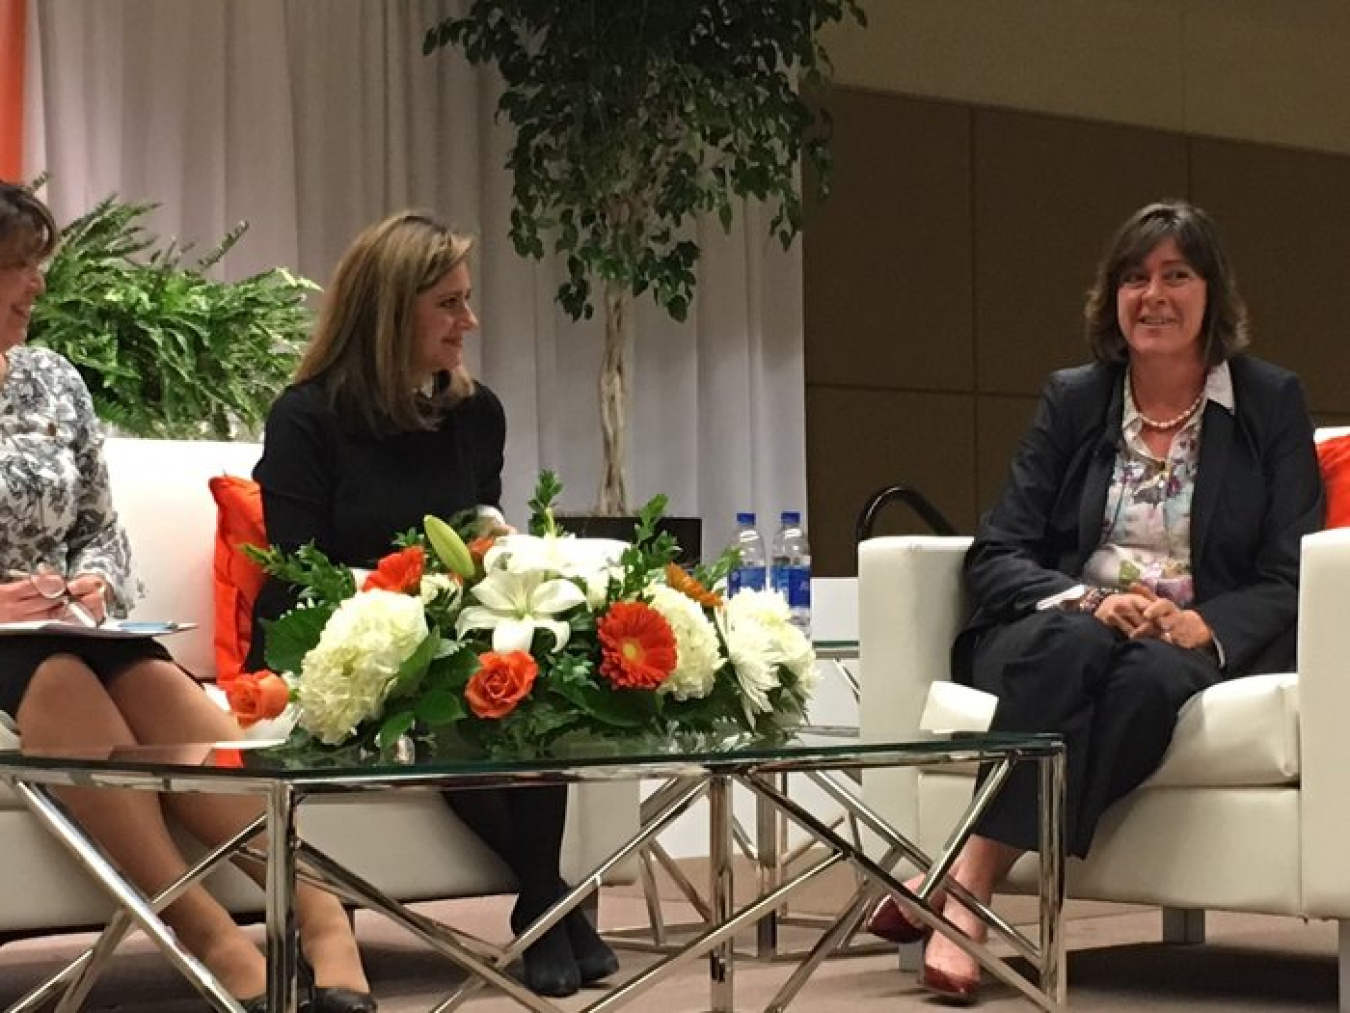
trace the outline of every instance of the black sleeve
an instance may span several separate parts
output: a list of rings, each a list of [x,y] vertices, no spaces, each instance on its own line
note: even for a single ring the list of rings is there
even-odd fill
[[[1059,416],[1064,405],[1053,377],[1041,395],[1033,424],[1018,446],[1001,496],[982,521],[965,560],[965,578],[974,600],[991,617],[1003,622],[1032,610],[1038,600],[1070,588],[1077,578],[1053,568],[1058,556],[1051,543],[1052,518],[1061,499],[1075,448],[1072,423]]]
[[[321,547],[331,542],[334,438],[335,421],[324,412],[316,391],[289,387],[274,404],[266,421],[263,454],[253,473],[260,487],[266,535],[269,545],[292,551],[311,540]],[[264,622],[274,621],[297,604],[293,587],[269,577],[265,582],[254,605],[250,648],[243,669],[252,672],[265,667]]]
[[[290,552],[311,540],[327,552],[332,542],[332,530],[336,420],[323,406],[318,392],[311,388],[289,388],[272,407],[266,423],[263,454],[253,473],[260,486],[266,533],[270,544]]]
[[[504,450],[506,434],[506,419],[502,403],[489,388],[479,383],[474,398],[480,402],[476,414],[474,453],[477,504],[493,506],[500,509],[502,489],[502,473],[504,466]]]
[[[1261,424],[1248,427],[1258,445],[1263,487],[1252,492],[1264,498],[1265,508],[1259,522],[1255,555],[1240,559],[1206,560],[1207,567],[1241,571],[1230,578],[1236,586],[1201,601],[1195,607],[1223,646],[1229,670],[1238,675],[1250,670],[1282,670],[1293,663],[1292,650],[1287,651],[1286,664],[1261,658],[1263,652],[1293,636],[1296,629],[1302,536],[1320,530],[1324,524],[1325,497],[1315,449],[1313,428],[1300,380],[1287,373],[1267,402],[1271,407]]]

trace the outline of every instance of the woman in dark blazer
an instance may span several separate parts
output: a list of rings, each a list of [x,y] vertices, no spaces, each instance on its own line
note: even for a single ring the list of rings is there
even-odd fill
[[[1294,374],[1241,353],[1247,343],[1245,310],[1211,221],[1200,209],[1181,202],[1146,206],[1124,223],[1106,252],[1086,307],[1088,337],[1096,362],[1052,375],[998,502],[983,520],[965,561],[965,577],[976,611],[952,649],[954,677],[999,697],[992,730],[1060,732],[1067,746],[1066,840],[1072,854],[1086,856],[1099,815],[1157,769],[1170,742],[1178,711],[1190,697],[1224,678],[1293,668],[1300,539],[1323,525],[1324,499],[1302,387]],[[1018,856],[1038,846],[1035,770],[1016,773],[983,818],[952,870],[956,880],[985,902]],[[975,1001],[978,967],[947,939],[934,938],[927,951],[920,984],[949,1000]],[[893,937],[920,934],[888,900],[872,919]],[[946,917],[980,939],[984,928],[966,907],[939,895]]]

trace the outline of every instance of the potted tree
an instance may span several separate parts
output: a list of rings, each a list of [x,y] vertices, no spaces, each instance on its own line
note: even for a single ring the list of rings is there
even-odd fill
[[[124,435],[161,438],[233,439],[256,434],[275,396],[290,376],[311,324],[305,298],[318,286],[279,268],[231,283],[216,280],[205,274],[244,236],[246,223],[239,224],[209,253],[190,264],[175,243],[163,244],[141,224],[154,204],[122,202],[110,196],[64,229],[61,244],[46,272],[47,291],[35,308],[30,328],[31,339],[63,354],[83,376],[99,416]]]
[[[557,291],[558,302],[573,319],[592,316],[597,301],[604,309],[605,341],[599,388],[604,463],[598,506],[600,514],[625,513],[626,360],[633,337],[633,300],[646,292],[677,321],[685,319],[693,296],[699,250],[688,227],[695,216],[713,213],[729,229],[739,199],[754,198],[773,208],[771,230],[787,247],[802,225],[801,161],[808,162],[818,195],[824,197],[829,174],[828,121],[799,91],[825,81],[830,63],[817,35],[822,26],[849,17],[866,24],[859,0],[474,0],[466,14],[446,19],[426,32],[425,52],[454,44],[474,64],[492,64],[505,83],[497,108],[516,131],[506,164],[514,176],[510,236],[519,255],[541,259],[549,249],[566,259],[567,278]]]

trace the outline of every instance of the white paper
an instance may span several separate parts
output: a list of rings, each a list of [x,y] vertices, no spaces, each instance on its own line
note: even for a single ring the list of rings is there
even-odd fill
[[[48,620],[39,621],[0,623],[0,636],[33,634],[71,636],[110,639],[132,639],[163,636],[192,629],[197,624],[189,623],[126,620],[110,620],[97,627],[86,626],[77,622]]]

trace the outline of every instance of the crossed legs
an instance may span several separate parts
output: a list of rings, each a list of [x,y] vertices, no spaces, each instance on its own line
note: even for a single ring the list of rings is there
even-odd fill
[[[990,730],[1060,732],[1066,743],[1066,842],[1073,855],[1086,856],[1098,821],[1105,809],[1146,780],[1159,766],[1171,740],[1178,712],[1189,698],[1220,679],[1218,666],[1207,656],[1152,639],[1126,640],[1089,615],[1051,612],[1037,614],[989,633],[976,650],[974,684],[1000,698]],[[1038,846],[1037,772],[1026,764],[1014,771],[953,866],[952,876],[984,904],[1021,854]],[[945,981],[973,985],[979,976],[975,961],[948,940],[934,937],[925,954],[925,975]],[[976,939],[983,939],[986,929],[976,916],[953,898],[944,899],[945,916]]]
[[[238,728],[174,664],[156,660],[138,662],[104,686],[83,662],[71,655],[54,655],[37,668],[15,716],[26,745],[45,747],[79,746],[92,743],[120,745],[215,741],[238,738]],[[187,864],[168,831],[166,811],[192,835],[212,846],[257,817],[261,808],[255,800],[241,796],[174,794],[158,795],[133,789],[71,789],[60,792],[63,803],[133,882],[146,893],[156,893],[186,872]],[[261,953],[239,928],[229,913],[201,886],[193,886],[161,913],[187,948],[203,961],[233,995],[248,998],[265,992],[266,970]],[[302,946],[320,984],[368,991],[354,939],[340,902],[326,892],[302,885],[297,892],[297,914]]]

